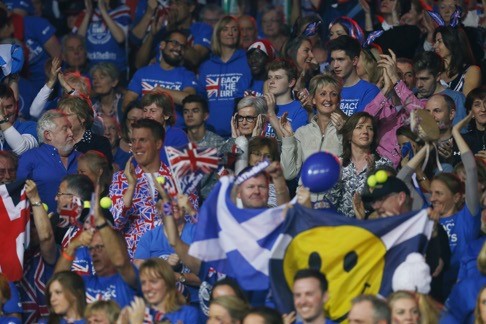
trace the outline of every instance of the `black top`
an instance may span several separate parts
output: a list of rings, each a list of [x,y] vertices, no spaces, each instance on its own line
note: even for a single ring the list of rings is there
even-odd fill
[[[104,154],[107,158],[110,166],[113,162],[113,157],[109,140],[106,137],[95,134],[90,130],[86,130],[84,134],[82,139],[77,143],[76,143],[74,147],[78,152],[85,153],[90,150],[95,150],[100,152]]]

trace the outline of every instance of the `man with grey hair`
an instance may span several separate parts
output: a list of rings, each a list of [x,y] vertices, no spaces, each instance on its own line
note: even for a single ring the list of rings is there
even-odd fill
[[[391,312],[385,300],[383,300],[373,295],[360,295],[352,300],[352,307],[348,315],[348,324],[391,324]]]
[[[57,110],[48,110],[39,120],[37,126],[37,130],[40,146],[27,151],[20,157],[17,173],[17,179],[32,179],[37,185],[42,201],[46,203],[50,210],[55,210],[56,206],[55,197],[61,180],[68,174],[72,174],[77,173],[77,158],[80,154],[74,150],[74,140],[70,122],[65,114]]]

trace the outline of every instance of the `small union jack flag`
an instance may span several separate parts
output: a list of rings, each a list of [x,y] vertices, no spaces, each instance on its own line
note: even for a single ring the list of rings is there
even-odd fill
[[[84,227],[79,221],[79,217],[81,214],[83,207],[83,205],[79,197],[73,196],[72,202],[61,209],[59,213],[60,221],[57,226],[62,228],[66,228],[71,225],[80,228]]]
[[[213,96],[218,96],[220,87],[219,84],[220,78],[214,78],[206,77],[206,87],[207,97],[210,98]]]
[[[180,183],[185,184],[185,188],[179,188],[183,194],[192,191],[186,189],[193,188],[201,180],[201,176],[197,176],[200,174],[206,174],[211,172],[216,169],[217,169],[219,160],[217,148],[199,148],[193,143],[189,143],[188,145],[177,148],[169,146],[165,148],[173,176],[178,178]]]

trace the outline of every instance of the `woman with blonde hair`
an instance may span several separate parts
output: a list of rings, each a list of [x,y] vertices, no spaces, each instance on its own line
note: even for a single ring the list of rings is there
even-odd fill
[[[392,324],[412,323],[419,324],[433,324],[438,323],[439,317],[439,310],[435,302],[427,295],[408,291],[401,290],[393,293],[387,298],[388,304],[392,313]]]
[[[198,313],[196,309],[190,306],[185,305],[185,299],[178,291],[176,287],[176,277],[174,272],[168,262],[159,258],[151,258],[143,262],[140,267],[140,278],[143,296],[150,309],[150,315],[153,320],[166,319],[173,323],[180,321],[184,323],[197,323],[198,319]]]
[[[234,296],[223,296],[213,299],[211,302],[209,310],[209,314],[207,324],[227,323],[238,324],[242,323],[243,318],[250,309],[249,305],[239,298]]]
[[[475,319],[474,323],[477,324],[486,324],[486,286],[483,286],[480,291],[477,297],[476,306],[474,313],[475,317]]]
[[[99,183],[101,187],[102,193],[107,193],[112,179],[112,168],[109,163],[105,155],[98,151],[94,150],[90,150],[85,153],[79,156],[78,161],[78,173],[88,176],[95,186]]]
[[[102,323],[109,324],[113,324],[117,323],[117,320],[121,311],[119,305],[115,301],[111,300],[99,300],[95,302],[88,305],[85,311],[85,317],[88,324]]]

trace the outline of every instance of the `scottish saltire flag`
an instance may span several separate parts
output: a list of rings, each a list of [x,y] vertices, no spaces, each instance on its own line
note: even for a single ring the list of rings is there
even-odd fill
[[[196,144],[190,142],[186,145],[182,147],[174,147],[166,146],[165,148],[172,174],[177,180],[176,182],[178,186],[179,192],[188,194],[189,193],[194,192],[197,186],[205,174],[209,173],[216,169],[217,169],[219,160],[217,148],[198,148]]]
[[[30,212],[28,200],[24,188],[24,181],[18,181],[5,185],[0,185],[0,246],[2,250],[0,254],[0,272],[4,274],[9,281],[18,281],[22,278],[24,253],[29,241],[29,230]]]
[[[284,206],[265,209],[240,209],[232,202],[230,197],[233,181],[233,177],[222,177],[199,210],[199,219],[195,233],[194,240],[190,247],[189,253],[193,256],[210,263],[215,270],[236,279],[244,290],[264,290],[269,288],[269,262],[271,249],[282,228],[284,217],[283,212]]]
[[[310,268],[318,269],[325,274],[329,284],[329,300],[324,307],[331,320],[340,322],[346,318],[353,298],[361,294],[379,294],[386,296],[392,292],[391,283],[395,268],[404,261],[407,255],[412,252],[424,252],[433,227],[433,221],[429,220],[426,211],[381,219],[362,221],[345,217],[330,211],[309,209],[296,204],[287,211],[286,219],[282,233],[275,244],[270,262],[270,273],[272,293],[279,311],[288,314],[293,308],[291,288],[293,284],[293,276],[299,269]]]

